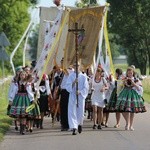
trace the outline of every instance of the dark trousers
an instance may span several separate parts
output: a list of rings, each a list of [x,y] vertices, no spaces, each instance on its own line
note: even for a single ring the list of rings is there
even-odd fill
[[[69,128],[68,121],[68,106],[69,96],[69,92],[66,91],[68,90],[62,89],[61,92],[60,107],[61,120],[61,124],[62,128],[67,129]]]

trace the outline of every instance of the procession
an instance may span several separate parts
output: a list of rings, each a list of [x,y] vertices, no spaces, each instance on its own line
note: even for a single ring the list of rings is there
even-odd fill
[[[87,63],[82,56],[81,58],[78,50],[82,43],[84,43],[84,36],[80,37],[80,32],[86,32],[85,26],[82,25],[82,29],[78,29],[78,23],[75,24],[75,29],[70,29],[67,31],[75,33],[75,54],[71,61],[67,62],[69,56],[64,55],[59,62],[49,64],[51,69],[42,70],[44,63],[41,61],[47,61],[48,54],[43,52],[41,54],[40,58],[36,61],[32,61],[30,66],[18,66],[15,70],[16,74],[13,78],[10,86],[8,95],[9,103],[7,110],[7,115],[14,118],[15,130],[19,132],[22,136],[28,132],[33,133],[35,128],[43,129],[44,128],[43,124],[45,116],[49,116],[49,122],[54,126],[56,121],[60,123],[60,131],[71,131],[73,135],[81,134],[84,122],[84,117],[87,112],[87,118],[93,122],[92,130],[101,130],[105,127],[108,127],[109,113],[114,113],[116,116],[116,123],[113,128],[120,128],[120,119],[122,115],[125,120],[124,129],[128,131],[134,131],[134,114],[147,112],[144,104],[142,83],[139,76],[137,76],[134,64],[128,67],[124,73],[121,68],[117,68],[113,73],[110,63],[106,69],[106,65],[101,58],[97,58],[98,62],[94,63],[91,59],[91,65],[87,65]],[[48,43],[52,39],[48,39],[54,32],[55,36],[57,33],[56,29],[60,21],[59,19],[62,12],[67,10],[63,10],[65,6],[61,6],[60,0],[53,1],[59,9],[59,13],[55,23],[56,27],[52,26],[50,33],[45,36],[45,42],[43,50],[50,49]],[[109,53],[109,62],[111,58]],[[58,52],[54,54],[59,55],[59,52]],[[62,44],[60,49],[63,49]],[[56,58],[48,60],[51,61]]]
[[[103,0],[74,0],[70,1],[62,0],[54,0],[50,1],[44,0],[26,1],[2,2],[2,7],[0,11],[5,17],[0,24],[0,66],[0,94],[0,149],[5,150],[15,150],[19,149],[38,150],[45,150],[49,149],[92,150],[106,149],[117,150],[149,150],[149,142],[150,130],[149,125],[150,105],[150,99],[149,88],[150,84],[149,39],[148,13],[149,6],[148,1],[142,2],[135,0],[131,1]]]

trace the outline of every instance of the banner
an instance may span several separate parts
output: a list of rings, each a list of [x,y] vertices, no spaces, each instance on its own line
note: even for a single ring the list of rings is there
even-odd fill
[[[79,51],[79,58],[81,58],[82,64],[84,68],[86,68],[93,64],[93,58],[96,52],[97,45],[98,41],[99,32],[101,28],[102,24],[102,19],[104,11],[105,6],[102,6],[100,7],[85,8],[79,9],[71,10],[69,18],[69,29],[74,29],[75,27],[75,23],[79,23],[78,24],[79,29],[84,28],[85,30],[85,32],[79,32],[78,40],[79,44],[78,53]],[[65,48],[64,66],[67,67],[74,62],[75,62],[75,58],[76,54],[75,49],[75,37],[74,33],[70,32],[68,32],[67,37],[67,42]]]
[[[37,88],[40,83],[43,73],[45,73],[45,69],[47,65],[47,63],[51,57],[54,52],[54,45],[57,38],[58,40],[59,35],[60,34],[58,34],[60,30],[61,18],[63,13],[63,9],[59,11],[58,14],[50,31],[45,37],[44,47],[43,48],[41,54],[33,71],[33,73],[38,81],[37,82]]]

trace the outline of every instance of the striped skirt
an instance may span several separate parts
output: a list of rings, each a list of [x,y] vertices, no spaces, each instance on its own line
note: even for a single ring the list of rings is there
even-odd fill
[[[117,95],[116,91],[117,93],[117,88],[114,88],[114,89],[111,94],[109,102],[106,106],[104,110],[107,112],[116,112],[115,106],[116,106],[117,99]]]
[[[124,112],[139,113],[146,112],[146,109],[144,105],[144,101],[142,97],[139,95],[138,94],[136,91],[130,88],[125,87],[119,95],[117,99],[116,105],[115,107],[116,111],[120,112]]]
[[[27,94],[28,93],[17,93],[14,99],[11,107],[8,114],[9,114],[10,117],[17,118],[33,118],[37,116],[38,115],[40,115],[39,107],[38,106],[34,108],[34,109],[27,113],[26,110],[26,108],[30,106],[31,104],[30,100]]]

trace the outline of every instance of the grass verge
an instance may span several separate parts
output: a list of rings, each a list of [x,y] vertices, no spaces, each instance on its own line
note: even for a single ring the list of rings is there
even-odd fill
[[[0,141],[2,141],[4,136],[6,132],[9,128],[12,122],[12,119],[9,117],[8,117],[6,113],[7,113],[8,97],[7,99],[8,95],[7,97],[8,93],[8,89],[10,84],[10,82],[6,81],[8,82],[3,83],[5,84],[0,85],[0,94],[1,92],[0,99]]]

